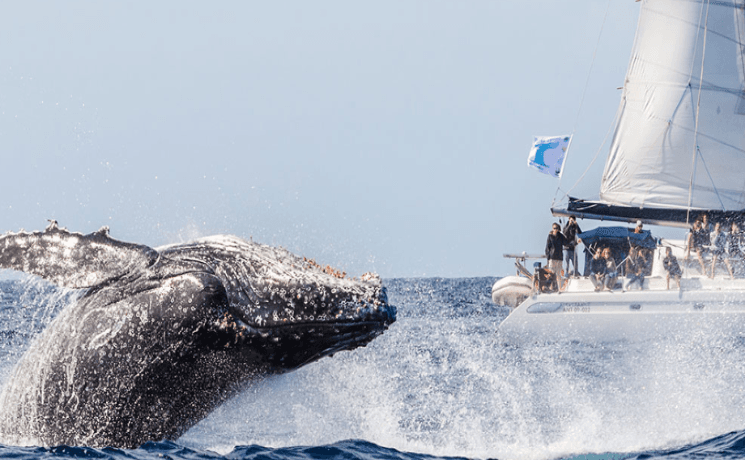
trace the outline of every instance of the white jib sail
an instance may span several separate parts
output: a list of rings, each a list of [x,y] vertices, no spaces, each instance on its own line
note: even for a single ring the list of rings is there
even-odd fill
[[[641,207],[740,210],[745,207],[745,64],[743,59],[745,27],[745,0],[725,1],[691,0],[644,0],[623,92],[618,122],[601,184],[600,198],[605,203]]]

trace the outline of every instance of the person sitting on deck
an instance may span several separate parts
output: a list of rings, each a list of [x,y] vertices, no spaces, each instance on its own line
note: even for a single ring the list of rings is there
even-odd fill
[[[726,236],[721,230],[721,226],[719,222],[714,223],[714,230],[710,234],[710,252],[712,253],[711,270],[710,278],[714,278],[715,276],[716,265],[718,258],[724,254],[726,243]]]
[[[642,245],[641,246],[639,241],[629,238],[629,245],[636,248],[637,255],[641,257],[646,261],[651,259],[653,255],[652,250]],[[636,234],[641,234],[644,232],[643,228],[643,224],[641,220],[636,221],[636,226],[632,232]],[[645,265],[645,270],[651,267]]]
[[[610,248],[606,247],[603,251],[603,258],[605,262],[606,266],[606,273],[605,280],[604,284],[606,289],[613,291],[618,277],[618,269],[614,259],[611,252]]]
[[[602,249],[597,248],[590,263],[590,279],[596,291],[602,290],[604,285],[606,273],[606,264],[605,259],[602,258]]]
[[[539,268],[534,276],[534,288],[540,292],[547,293],[552,293],[558,291],[558,287],[555,274],[550,270],[546,268]]]
[[[669,291],[670,278],[672,277],[676,282],[679,289],[680,289],[680,281],[682,273],[679,265],[676,258],[672,253],[672,249],[670,247],[666,247],[666,255],[663,261],[663,267],[667,274],[667,288]]]
[[[625,262],[625,269],[627,281],[625,289],[630,289],[633,284],[638,283],[638,288],[639,290],[643,289],[644,277],[646,269],[646,261],[641,251],[632,246],[629,251],[629,254]]]
[[[691,230],[688,234],[686,244],[686,262],[689,258],[692,249],[696,254],[701,267],[702,274],[706,274],[706,268],[703,259],[704,246],[709,242],[709,231],[704,231],[702,221],[696,219]]]

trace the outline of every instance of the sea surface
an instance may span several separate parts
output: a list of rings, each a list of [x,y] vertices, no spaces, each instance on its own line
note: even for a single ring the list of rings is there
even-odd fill
[[[387,332],[366,347],[326,358],[292,373],[260,381],[212,413],[178,440],[147,443],[137,449],[94,449],[83,446],[30,447],[0,446],[0,458],[229,459],[283,460],[372,459],[418,460],[431,458],[506,459],[543,460],[565,458],[617,459],[656,458],[745,458],[745,340],[722,340],[698,337],[672,343],[556,343],[517,348],[502,344],[496,331],[508,310],[491,304],[490,289],[495,278],[442,279],[384,279],[391,303],[398,307],[398,320]],[[31,278],[0,281],[0,383],[4,382],[31,341],[78,292],[59,289]]]

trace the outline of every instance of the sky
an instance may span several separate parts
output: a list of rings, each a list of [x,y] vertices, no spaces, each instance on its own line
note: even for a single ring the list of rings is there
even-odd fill
[[[374,270],[384,278],[494,276],[512,275],[512,262],[501,255],[510,252],[542,253],[553,219],[549,207],[571,190],[572,197],[596,198],[632,45],[640,4],[631,0],[519,1],[483,0],[337,0],[101,2],[100,1],[0,1],[0,231],[42,230],[52,218],[71,231],[88,233],[108,225],[113,238],[157,247],[214,234],[231,234],[284,248],[355,275]],[[527,158],[534,137],[575,134],[561,181],[527,168]],[[584,230],[598,226],[596,221],[578,221]]]

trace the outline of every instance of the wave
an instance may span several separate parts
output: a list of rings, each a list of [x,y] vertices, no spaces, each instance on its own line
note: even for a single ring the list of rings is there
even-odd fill
[[[95,449],[86,447],[60,446],[50,448],[36,447],[0,446],[0,458],[24,460],[53,458],[58,459],[96,459],[129,460],[134,458],[143,460],[168,458],[172,459],[205,460],[406,460],[420,460],[437,459],[448,460],[463,459],[467,457],[440,457],[431,455],[407,452],[381,446],[362,440],[347,440],[331,444],[315,446],[296,446],[272,448],[258,445],[236,446],[229,453],[221,455],[211,451],[186,447],[176,442],[149,442],[137,449],[131,450],[111,448]],[[667,460],[692,459],[728,460],[745,457],[745,432],[731,432],[700,443],[669,450],[659,450],[634,453],[602,453],[573,455],[562,457],[562,460],[650,460],[663,459]]]

